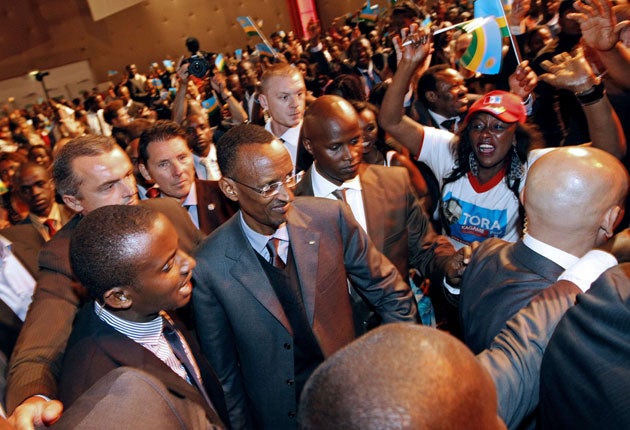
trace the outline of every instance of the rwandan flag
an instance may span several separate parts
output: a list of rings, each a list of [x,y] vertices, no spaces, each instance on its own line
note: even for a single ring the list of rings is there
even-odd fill
[[[244,16],[246,17],[237,17],[237,20],[245,32],[248,36],[254,36],[259,35],[259,34],[252,20],[249,16]]]
[[[379,11],[379,6],[377,5],[371,6],[371,0],[367,0],[366,6],[360,11],[359,18],[364,21],[372,22],[376,22],[378,17]]]
[[[221,72],[223,72],[225,68],[226,62],[224,57],[223,54],[218,54],[215,60],[215,65],[217,69]]]
[[[256,48],[259,52],[260,55],[271,57],[275,57],[277,53],[276,52],[273,48],[271,48],[265,44],[263,43],[258,43],[257,45],[256,43]]]
[[[210,114],[217,110],[219,108],[219,104],[216,98],[217,97],[212,96],[211,97],[201,102],[202,107],[207,110],[208,114]]]
[[[500,29],[501,37],[508,37],[510,36],[503,5],[501,0],[474,0],[474,18],[494,17],[496,20]],[[511,8],[511,0],[504,0],[505,6],[507,8]]]
[[[497,22],[493,17],[477,18],[459,26],[468,33],[472,33],[472,41],[460,60],[461,64],[467,69],[484,74],[498,74],[501,66],[502,52],[502,40],[501,31]]]

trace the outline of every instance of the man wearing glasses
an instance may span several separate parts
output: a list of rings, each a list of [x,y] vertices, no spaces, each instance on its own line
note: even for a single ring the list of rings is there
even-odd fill
[[[308,197],[294,197],[293,189],[302,175],[293,175],[293,165],[288,152],[279,140],[259,126],[241,125],[229,130],[217,144],[218,163],[223,175],[219,185],[227,198],[240,203],[240,211],[205,240],[196,251],[197,267],[194,272],[193,304],[202,350],[214,367],[223,385],[233,428],[297,429],[296,415],[300,392],[309,375],[328,356],[353,340],[355,335],[346,278],[351,279],[386,322],[416,322],[417,310],[410,290],[392,264],[372,245],[346,205],[338,201]]]

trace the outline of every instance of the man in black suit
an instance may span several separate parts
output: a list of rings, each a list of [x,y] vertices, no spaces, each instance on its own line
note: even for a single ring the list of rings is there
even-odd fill
[[[576,428],[585,429],[630,429],[630,400],[627,394],[630,386],[630,344],[628,340],[628,329],[630,325],[630,264],[622,264],[611,269],[594,283],[587,294],[577,296],[576,305],[567,311],[550,340],[542,360],[540,383],[540,401],[538,423],[540,429]]]
[[[295,429],[297,406],[301,389],[311,372],[328,356],[352,340],[355,335],[347,284],[348,277],[387,323],[397,321],[416,322],[417,312],[411,291],[392,264],[373,246],[346,205],[341,202],[311,197],[295,197],[292,190],[299,178],[294,175],[290,155],[279,140],[259,126],[243,125],[230,129],[217,143],[218,159],[223,176],[220,182],[224,195],[240,203],[241,210],[206,239],[196,251],[197,266],[194,272],[193,306],[202,350],[216,371],[223,385],[233,428]]]
[[[57,378],[66,345],[78,307],[86,298],[86,291],[75,278],[70,267],[69,254],[70,237],[84,215],[102,206],[116,204],[133,205],[138,204],[137,191],[131,161],[125,152],[110,138],[98,136],[87,136],[72,140],[58,153],[53,166],[53,176],[57,191],[68,207],[77,213],[42,249],[39,260],[40,271],[35,294],[12,356],[8,378],[7,409],[12,415],[12,422],[49,423],[59,416],[61,409],[61,402],[44,400],[39,394],[55,399],[57,394]],[[181,248],[189,253],[201,240],[204,235],[195,227],[177,201],[171,198],[144,200],[141,205],[157,210],[167,216],[176,228]]]
[[[591,249],[602,244],[611,237],[623,211],[623,204],[628,186],[628,175],[623,165],[613,156],[599,149],[587,147],[567,147],[554,150],[542,156],[531,166],[521,198],[527,215],[527,230],[525,236],[514,244],[498,239],[490,239],[483,242],[476,251],[463,277],[460,301],[460,310],[465,342],[476,354],[486,348],[508,320],[542,290],[552,284],[562,272]]]
[[[137,368],[157,377],[173,391],[204,407],[209,423],[230,428],[221,386],[209,365],[204,360],[193,337],[175,323],[170,313],[187,304],[192,296],[191,276],[196,261],[179,248],[176,230],[164,215],[149,209],[137,206],[110,205],[92,211],[75,229],[70,246],[71,266],[78,280],[88,291],[92,299],[78,313],[68,344],[60,377],[59,399],[70,409],[76,399],[110,371],[123,366]]]
[[[208,234],[232,216],[236,211],[236,205],[224,197],[219,188],[217,181],[195,179],[195,170],[192,152],[188,145],[185,131],[173,121],[157,121],[153,126],[143,132],[139,144],[139,168],[141,173],[147,181],[154,181],[160,189],[162,195],[178,199],[182,205],[187,211],[193,223],[204,233]]]

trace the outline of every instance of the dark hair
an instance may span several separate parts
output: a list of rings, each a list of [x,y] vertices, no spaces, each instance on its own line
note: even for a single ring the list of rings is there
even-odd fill
[[[358,76],[347,74],[341,74],[334,79],[326,88],[325,95],[337,95],[349,101],[355,100],[364,101],[366,100],[365,91]]]
[[[428,68],[421,76],[418,80],[416,93],[421,102],[426,106],[427,102],[425,93],[429,91],[437,91],[437,83],[441,81],[437,77],[438,74],[446,70],[452,68],[448,65],[444,64],[440,64]]]
[[[112,151],[116,148],[120,148],[113,138],[104,136],[91,135],[87,135],[70,140],[59,152],[54,159],[52,169],[52,174],[58,194],[62,196],[67,195],[77,196],[80,183],[74,172],[72,164],[75,159],[82,156],[91,157],[98,156]]]
[[[274,135],[269,132],[260,126],[251,124],[243,124],[234,127],[227,131],[219,140],[216,145],[217,155],[217,159],[220,170],[224,176],[230,177],[235,174],[237,155],[239,147],[248,144],[267,144],[271,142],[275,139]]]
[[[109,205],[91,211],[78,225],[73,233],[70,243],[70,261],[73,272],[77,278],[95,300],[101,300],[105,292],[114,287],[134,286],[137,274],[136,267],[138,263],[138,258],[145,255],[132,245],[139,237],[149,232],[159,216],[159,213],[141,206],[115,205]]]
[[[391,15],[402,15],[409,19],[418,18],[422,18],[424,14],[423,10],[419,6],[413,2],[408,0],[398,1],[394,6],[391,11]]]
[[[516,143],[514,150],[510,150],[508,157],[517,158],[522,166],[527,162],[527,157],[530,150],[544,147],[544,141],[540,132],[535,126],[527,124],[516,123],[515,137]],[[464,129],[458,131],[458,140],[452,149],[456,160],[454,169],[444,180],[444,185],[455,181],[466,174],[471,170],[469,159],[470,155],[474,153],[470,138],[471,120],[466,125]],[[521,178],[513,172],[513,165],[506,160],[507,168],[505,176],[505,180],[508,187],[520,202],[519,197]]]
[[[148,152],[148,147],[150,143],[168,140],[179,136],[187,142],[187,137],[184,129],[177,124],[176,122],[168,120],[160,120],[155,122],[152,126],[142,132],[140,139],[138,148],[139,156],[139,162],[145,164],[148,160],[149,157]]]
[[[118,118],[118,110],[123,108],[124,104],[123,104],[122,100],[114,100],[106,105],[104,109],[103,116],[104,120],[110,125],[114,125],[112,123],[114,119]]]

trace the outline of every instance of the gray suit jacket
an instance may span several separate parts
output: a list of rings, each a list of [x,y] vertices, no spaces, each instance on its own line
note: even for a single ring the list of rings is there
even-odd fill
[[[463,340],[475,353],[479,353],[489,346],[493,339],[505,325],[508,320],[543,290],[555,282],[564,269],[552,261],[538,254],[519,241],[515,243],[506,242],[500,239],[488,239],[482,243],[475,252],[463,276],[461,290],[459,308],[463,331]]]
[[[57,397],[57,378],[60,373],[64,350],[72,328],[72,322],[81,303],[88,296],[85,288],[76,281],[70,267],[69,254],[69,246],[72,233],[82,218],[77,215],[68,222],[42,249],[39,260],[40,273],[33,300],[11,358],[8,378],[7,403],[7,412],[11,413],[22,401],[33,395],[40,394],[53,398]],[[193,224],[186,212],[175,199],[169,198],[143,200],[140,204],[163,213],[174,225],[178,234],[180,248],[189,253],[204,236]]]
[[[243,232],[238,213],[206,239],[196,252],[197,264],[194,274],[193,302],[201,346],[223,385],[232,426],[236,429],[253,425],[271,429],[296,429],[297,398],[294,386],[294,364],[292,328],[256,255]],[[352,215],[347,205],[337,201],[298,196],[287,214],[287,225],[307,317],[323,354],[327,357],[354,339],[352,315],[347,286],[348,277],[377,309],[385,322],[400,321],[415,322],[417,313],[411,292],[393,265],[376,250]]]
[[[499,404],[499,415],[511,430],[517,428],[523,419],[532,413],[538,404],[539,394],[540,368],[543,355],[548,342],[562,316],[575,303],[575,297],[582,291],[569,281],[559,281],[544,290],[514,316],[494,340],[488,349],[479,354],[477,358],[490,374],[495,383]]]

